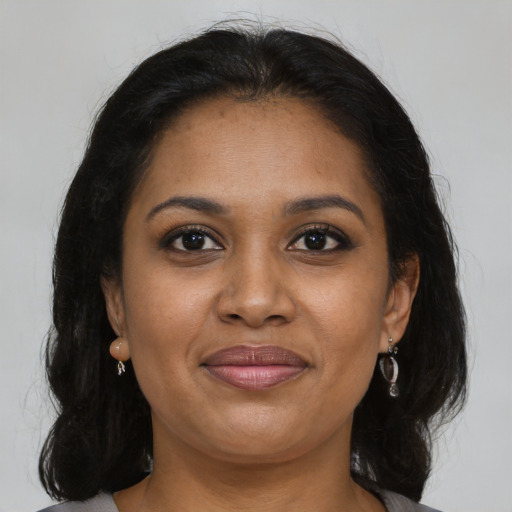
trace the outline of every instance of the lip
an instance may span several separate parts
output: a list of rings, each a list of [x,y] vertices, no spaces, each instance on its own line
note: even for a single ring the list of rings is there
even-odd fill
[[[202,365],[211,376],[230,385],[241,389],[254,391],[267,389],[281,383],[295,379],[308,367],[306,361],[294,352],[282,347],[270,345],[260,346],[252,346],[240,345],[221,350],[207,357]]]

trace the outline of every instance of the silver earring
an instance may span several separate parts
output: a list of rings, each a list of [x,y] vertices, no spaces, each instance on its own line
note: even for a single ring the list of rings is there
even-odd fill
[[[398,376],[398,364],[396,360],[393,356],[397,354],[398,350],[397,346],[393,344],[393,340],[390,336],[389,341],[388,353],[380,359],[379,366],[384,379],[389,383],[388,392],[390,397],[395,398],[399,398],[399,388],[396,383]]]
[[[117,366],[117,375],[122,376],[126,371],[126,367],[124,363],[129,357],[129,351],[126,344],[126,339],[119,337],[110,344],[110,355],[118,361]]]
[[[117,375],[120,376],[126,372],[126,368],[124,363],[122,362],[124,361],[118,361],[117,368]]]

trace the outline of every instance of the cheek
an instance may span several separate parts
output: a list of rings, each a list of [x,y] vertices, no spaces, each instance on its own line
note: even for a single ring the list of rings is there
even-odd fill
[[[212,314],[212,298],[214,294],[213,284],[207,279],[201,279],[201,286],[197,286],[197,279],[184,278],[179,272],[171,272],[167,265],[153,267],[139,266],[136,271],[126,276],[124,284],[127,335],[133,360],[136,367],[145,362],[149,366],[150,361],[159,368],[172,368],[177,366],[178,359],[182,365],[188,356],[194,340],[199,336],[201,330]]]
[[[130,348],[132,362],[137,380],[154,413],[159,417],[168,417],[170,413],[177,423],[183,412],[194,408],[197,400],[192,400],[190,390],[194,388],[192,378],[197,369],[197,353],[193,352],[211,313],[211,290],[204,281],[201,287],[193,285],[189,280],[184,280],[170,274],[168,268],[164,271],[138,271],[136,277],[127,279],[125,286],[127,325],[127,336]]]
[[[381,271],[373,271],[367,268],[367,272],[363,274],[355,272],[340,273],[337,279],[326,279],[324,283],[317,281],[317,288],[304,299],[304,309],[310,317],[310,323],[316,332],[316,338],[321,345],[322,361],[327,374],[335,385],[343,380],[343,386],[357,385],[365,387],[371,378],[379,349],[381,336],[387,285],[387,281],[383,279]],[[348,377],[340,379],[341,375]]]
[[[378,337],[382,323],[386,298],[387,282],[383,277],[383,271],[366,267],[365,272],[358,272],[351,269],[344,270],[321,279],[316,279],[314,291],[303,294],[303,301],[305,309],[315,318],[319,329],[325,334],[327,339],[343,338],[343,342],[361,340],[361,338],[373,335]]]

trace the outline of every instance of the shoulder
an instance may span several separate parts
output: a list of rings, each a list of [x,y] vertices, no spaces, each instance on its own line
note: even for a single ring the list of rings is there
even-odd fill
[[[48,507],[39,511],[40,512],[119,512],[117,508],[112,495],[106,493],[102,493],[86,501],[70,501]]]
[[[377,493],[383,502],[388,512],[442,512],[440,511],[415,502],[404,496],[389,491],[379,490]]]
[[[92,499],[82,502],[67,502],[52,506],[39,511],[40,512],[119,512],[111,494],[102,493]],[[441,512],[439,511],[415,502],[401,495],[388,491],[380,490],[376,492],[383,502],[388,512]]]

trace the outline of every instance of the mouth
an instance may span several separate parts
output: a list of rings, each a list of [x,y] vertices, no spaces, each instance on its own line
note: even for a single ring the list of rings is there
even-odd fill
[[[214,378],[237,388],[253,391],[263,390],[294,379],[304,372],[308,366],[305,360],[293,352],[278,346],[267,345],[263,346],[249,346],[241,345],[221,350],[207,357],[201,366]]]

